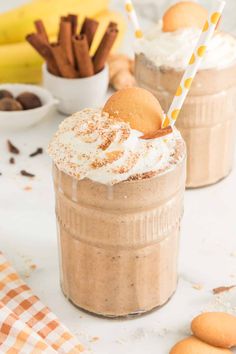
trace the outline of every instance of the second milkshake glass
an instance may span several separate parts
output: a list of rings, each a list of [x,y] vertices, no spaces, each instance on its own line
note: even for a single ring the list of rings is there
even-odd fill
[[[146,37],[138,41],[135,62],[135,75],[139,86],[149,90],[158,98],[162,107],[174,121],[180,109],[181,113],[177,120],[176,124],[186,142],[188,154],[186,187],[199,187],[212,184],[227,176],[232,168],[236,128],[235,104],[236,84],[236,41],[232,36],[222,33],[217,33],[211,47],[206,45],[214,32],[221,13],[225,5],[225,1],[219,1],[216,5],[216,11],[209,14],[208,19],[205,23],[190,62],[186,61],[190,57],[191,49],[198,37],[198,33],[195,27],[191,27],[191,20],[185,28],[173,28],[168,32],[164,32],[163,28],[166,22],[160,23],[150,37]],[[205,9],[196,3],[180,2],[168,9],[163,18],[169,24],[176,19],[180,20],[181,12],[175,9],[181,9],[187,13],[194,7],[196,12],[204,13]],[[200,68],[195,78],[196,69],[198,69],[207,48],[210,53],[207,68]],[[182,110],[181,108],[183,98],[191,87]],[[178,85],[183,76],[182,87]],[[187,65],[184,77],[184,69]],[[175,96],[175,102],[171,104]],[[171,112],[168,111],[171,106]]]
[[[232,168],[234,155],[234,150],[236,131],[235,99],[236,95],[236,62],[230,66],[222,69],[213,69],[200,70],[197,74],[192,84],[190,91],[176,123],[177,128],[179,129],[186,143],[188,152],[187,167],[187,174],[186,187],[201,187],[215,183],[228,175]],[[137,54],[135,62],[135,75],[139,86],[149,90],[157,97],[166,112],[169,108],[182,76],[183,72],[176,70],[172,68],[158,67],[142,54]]]

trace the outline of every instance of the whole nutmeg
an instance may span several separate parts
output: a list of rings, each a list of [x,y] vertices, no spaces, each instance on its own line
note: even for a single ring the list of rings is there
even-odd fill
[[[20,94],[16,97],[16,100],[20,102],[23,107],[23,109],[27,110],[37,108],[41,106],[42,106],[41,100],[39,98],[36,94],[29,92],[24,92]]]
[[[12,98],[6,97],[0,100],[0,111],[19,111],[23,110],[21,103],[14,99]]]
[[[12,98],[13,98],[13,96],[11,92],[7,90],[3,90],[5,89],[1,90],[0,91],[0,99],[7,98],[5,97]]]

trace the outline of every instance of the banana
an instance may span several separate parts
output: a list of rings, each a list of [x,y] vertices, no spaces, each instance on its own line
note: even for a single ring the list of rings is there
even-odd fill
[[[0,14],[0,44],[6,44],[20,42],[24,41],[26,34],[30,33],[35,31],[34,26],[34,21],[39,18],[43,19],[48,32],[50,36],[56,34],[58,30],[59,17],[71,13],[79,14],[79,21],[81,22],[85,16],[93,17],[98,13],[108,8],[109,0],[68,0],[64,1],[60,0],[31,0],[31,2],[10,11]]]
[[[34,83],[36,84],[41,82],[41,68],[43,61],[37,53],[26,41],[18,43],[4,45],[0,45],[0,82],[7,82],[12,83],[16,82],[21,83]],[[105,11],[94,17],[100,22],[91,50],[92,54],[95,51],[102,37],[106,27],[109,21],[117,21],[119,30],[119,35],[115,43],[115,49],[119,46],[124,34],[126,28],[124,19],[121,15],[115,12]]]
[[[94,17],[99,22],[99,26],[97,31],[90,51],[91,55],[93,55],[101,40],[107,26],[110,21],[116,22],[118,24],[119,34],[116,40],[112,49],[113,52],[119,47],[124,36],[124,35],[126,28],[126,23],[122,14],[120,13],[109,11],[104,11]]]
[[[20,42],[22,43],[17,43],[5,45],[0,45],[0,82],[5,82],[12,83],[16,82],[21,83],[39,83],[41,80],[41,68],[43,61],[34,49],[26,42]]]

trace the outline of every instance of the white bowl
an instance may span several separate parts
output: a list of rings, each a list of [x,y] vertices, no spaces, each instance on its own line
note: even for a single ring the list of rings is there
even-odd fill
[[[12,93],[14,97],[26,91],[36,94],[40,99],[42,103],[42,106],[37,108],[33,109],[18,111],[0,111],[0,128],[12,130],[26,128],[33,125],[37,123],[44,118],[49,111],[52,106],[58,103],[53,97],[50,92],[40,86],[24,84],[0,84],[0,90],[4,89],[8,90]]]
[[[104,104],[109,83],[109,75],[107,66],[99,73],[87,78],[69,79],[56,76],[49,73],[47,69],[45,63],[42,68],[43,72],[43,82],[44,86],[48,89],[59,102],[58,106],[58,110],[62,113],[69,115],[74,113],[85,108],[97,108]]]

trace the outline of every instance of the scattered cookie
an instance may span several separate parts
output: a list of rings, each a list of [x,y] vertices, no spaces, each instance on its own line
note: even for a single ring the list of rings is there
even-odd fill
[[[163,17],[163,32],[173,32],[184,28],[193,27],[202,29],[203,26],[208,17],[208,13],[206,9],[199,4],[195,2],[189,1],[183,1],[175,4],[168,9],[165,13]]]
[[[201,341],[198,339],[192,336],[185,339],[177,343],[171,350],[169,354],[229,354],[233,352],[227,349],[217,348]]]
[[[222,312],[207,312],[198,316],[192,321],[191,326],[192,331],[194,335],[203,341],[212,345],[223,348],[230,348],[236,345],[236,317],[226,313]]]
[[[148,91],[144,89],[136,87],[131,87],[133,88],[128,88],[118,91],[109,98],[104,107],[103,111],[109,114],[110,118],[112,118],[130,123],[131,128],[135,129],[146,134],[150,134],[155,132],[161,128],[164,115],[161,107],[157,99]]]

